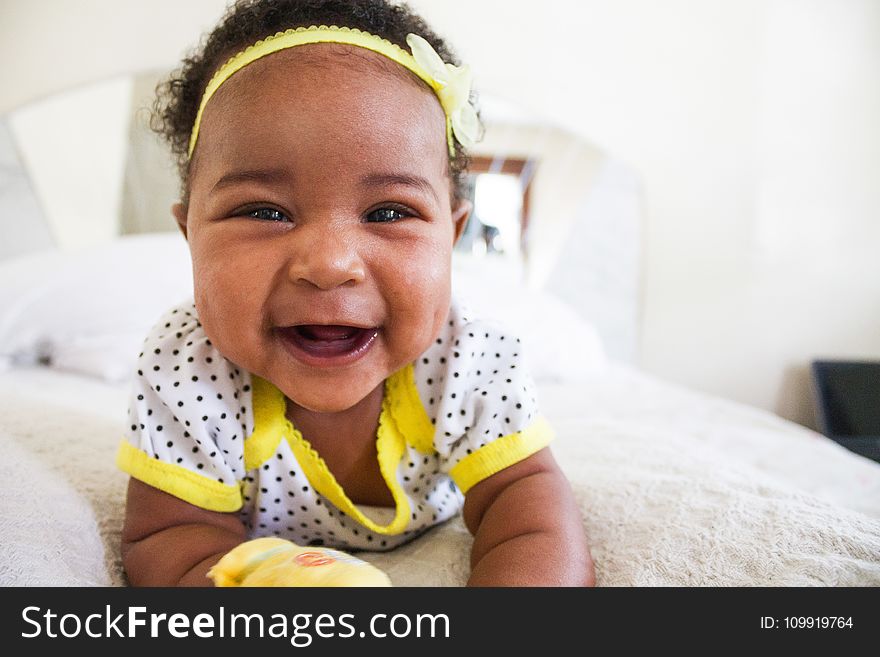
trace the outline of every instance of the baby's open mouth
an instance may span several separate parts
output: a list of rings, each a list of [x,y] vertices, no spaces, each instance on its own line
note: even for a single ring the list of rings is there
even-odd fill
[[[303,324],[279,328],[278,332],[297,357],[312,364],[322,363],[333,364],[347,362],[355,359],[369,348],[378,335],[378,328],[366,328],[342,325]]]

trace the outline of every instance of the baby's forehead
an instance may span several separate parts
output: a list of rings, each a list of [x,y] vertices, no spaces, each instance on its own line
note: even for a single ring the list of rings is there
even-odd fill
[[[296,105],[303,109],[321,106],[327,110],[327,119],[338,118],[343,122],[365,106],[371,106],[372,111],[362,112],[359,120],[369,122],[385,120],[389,115],[402,112],[410,119],[418,119],[431,134],[445,140],[446,116],[434,92],[412,72],[384,56],[366,49],[344,44],[320,43],[285,49],[259,59],[236,72],[222,84],[206,106],[201,134],[214,115],[219,113],[240,130],[247,130],[265,108],[271,111],[262,120],[270,120],[283,113],[286,107]],[[410,128],[415,127],[413,121],[409,121]]]
[[[430,168],[433,174],[447,178],[448,162],[445,114],[434,92],[414,74],[384,56],[362,48],[340,44],[310,44],[280,51],[260,59],[238,71],[222,84],[206,106],[190,174],[201,168],[199,161],[204,157],[222,167],[223,163],[256,157],[252,151],[258,147],[261,154],[291,153],[295,150],[321,157],[326,164],[332,164],[334,153],[351,163],[350,153],[362,147],[371,155],[408,159]],[[321,140],[319,149],[309,147],[316,139]],[[346,141],[342,150],[333,147]]]
[[[319,67],[334,69],[352,70],[375,75],[380,79],[388,75],[412,86],[432,96],[434,92],[411,71],[385,56],[368,49],[347,44],[333,43],[318,43],[282,50],[275,54],[288,58],[288,63],[299,63],[310,68]]]

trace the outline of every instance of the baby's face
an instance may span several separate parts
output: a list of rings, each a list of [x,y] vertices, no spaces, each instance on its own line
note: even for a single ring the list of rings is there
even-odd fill
[[[274,383],[292,402],[315,412],[337,412],[354,406],[396,371],[419,356],[436,337],[449,309],[451,250],[467,214],[467,204],[451,205],[444,114],[433,92],[407,79],[406,70],[374,53],[355,48],[322,44],[291,49],[268,56],[239,71],[220,88],[205,110],[191,173],[189,206],[174,208],[192,250],[197,311],[208,337],[225,356],[243,368]]]

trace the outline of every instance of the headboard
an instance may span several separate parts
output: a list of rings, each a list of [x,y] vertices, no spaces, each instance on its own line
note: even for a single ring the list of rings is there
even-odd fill
[[[638,359],[641,312],[642,212],[640,183],[633,171],[618,161],[606,159],[574,214],[572,224],[545,284],[546,288],[573,306],[597,328],[609,356],[619,361],[635,364]]]
[[[53,247],[54,242],[41,206],[35,194],[29,177],[20,158],[10,130],[4,122],[0,121],[0,237],[0,260]]]

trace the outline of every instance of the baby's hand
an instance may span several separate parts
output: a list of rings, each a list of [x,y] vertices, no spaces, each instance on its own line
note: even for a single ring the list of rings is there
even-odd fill
[[[218,587],[298,587],[311,586],[334,587],[389,587],[391,583],[387,575],[370,564],[345,553],[323,547],[302,547],[284,539],[274,538],[260,538],[243,543],[226,554],[207,574]]]

